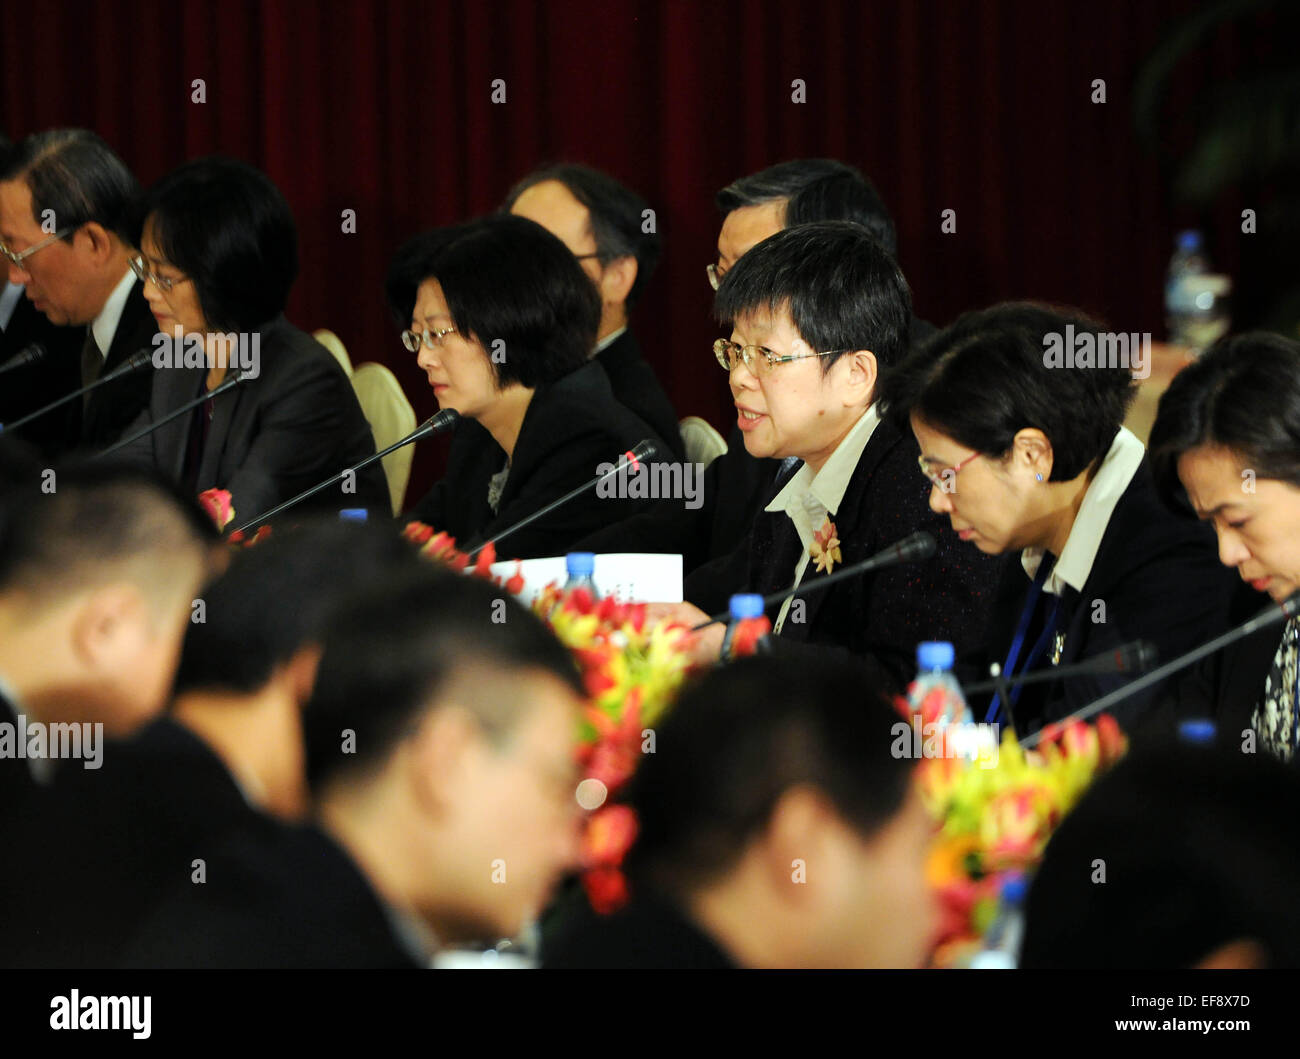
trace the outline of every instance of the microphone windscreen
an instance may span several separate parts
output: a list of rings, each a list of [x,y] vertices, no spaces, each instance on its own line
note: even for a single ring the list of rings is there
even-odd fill
[[[899,562],[910,562],[928,558],[934,555],[936,548],[936,542],[934,536],[925,531],[918,531],[899,542],[894,548]]]
[[[636,462],[640,462],[648,459],[656,454],[659,448],[652,440],[646,439],[638,443],[631,451],[629,455],[632,461]]]

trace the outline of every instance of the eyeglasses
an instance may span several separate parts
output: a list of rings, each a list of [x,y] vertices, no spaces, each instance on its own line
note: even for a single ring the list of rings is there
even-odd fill
[[[728,270],[726,269],[719,269],[715,263],[709,263],[706,267],[709,283],[714,291],[718,290],[721,282]]]
[[[128,259],[132,271],[142,284],[152,281],[158,289],[165,294],[170,292],[176,284],[189,281],[189,277],[170,278],[162,276],[148,267],[142,255],[137,254]]]
[[[943,467],[938,470],[932,469],[930,460],[923,455],[918,456],[918,464],[923,474],[932,484],[948,492],[949,483],[953,483],[957,474],[982,453],[976,452],[955,465]]]
[[[765,347],[754,345],[743,346],[725,339],[718,339],[713,345],[714,354],[721,367],[728,372],[734,371],[738,364],[743,362],[746,368],[756,375],[767,375],[778,365],[798,360],[847,352],[847,350],[838,350],[789,355],[780,355]]]
[[[13,252],[4,244],[0,242],[0,252],[13,266],[24,270],[23,261],[33,254],[74,232],[76,228],[65,228],[54,233],[44,240],[18,253]]]
[[[439,349],[443,347],[443,340],[446,336],[457,332],[453,326],[432,332],[425,330],[420,332],[405,330],[400,334],[403,345],[408,351],[418,353],[422,345],[429,350]]]

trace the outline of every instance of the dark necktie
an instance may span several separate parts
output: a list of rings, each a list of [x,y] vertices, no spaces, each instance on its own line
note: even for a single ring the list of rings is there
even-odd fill
[[[83,387],[90,385],[98,378],[103,366],[104,360],[95,339],[92,329],[88,328],[85,342],[82,349],[81,358],[81,378]],[[88,408],[91,394],[86,392],[83,396],[83,410]]]

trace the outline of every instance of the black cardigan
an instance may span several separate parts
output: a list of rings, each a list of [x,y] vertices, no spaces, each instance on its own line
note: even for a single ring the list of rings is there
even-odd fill
[[[804,655],[803,646],[843,648],[865,659],[886,691],[901,692],[914,675],[916,645],[923,640],[951,640],[960,657],[982,650],[988,614],[1003,559],[982,554],[957,540],[946,519],[929,510],[929,484],[917,469],[917,442],[884,419],[873,429],[834,518],[845,566],[867,558],[916,531],[925,529],[936,538],[937,553],[928,560],[880,569],[804,597],[804,622],[793,621],[793,606],[774,648]],[[704,567],[686,579],[685,598],[711,612],[719,603],[723,587],[766,594],[790,587],[803,546],[786,513],[759,511],[744,547],[738,550],[729,576]],[[801,584],[806,587],[824,575],[810,561]],[[763,504],[770,502],[794,470],[781,475]],[[778,603],[767,611],[774,623],[781,609]]]

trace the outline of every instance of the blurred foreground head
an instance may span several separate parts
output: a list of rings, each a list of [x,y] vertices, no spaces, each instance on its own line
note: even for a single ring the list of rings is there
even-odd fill
[[[1267,754],[1246,754],[1233,749],[1179,745],[1132,752],[1087,792],[1051,839],[1029,893],[1021,967],[1076,968],[1300,967],[1300,920],[1295,911],[1295,895],[1300,889],[1300,776]]]
[[[575,865],[577,855],[576,750],[581,687],[571,656],[540,620],[496,585],[434,568],[378,583],[339,612],[325,633],[315,689],[306,714],[309,777],[324,826],[341,841],[387,901],[422,917],[442,942],[496,940],[514,935],[543,909],[558,879]]]
[[[913,761],[891,756],[892,728],[898,717],[854,661],[827,660],[815,669],[772,658],[753,658],[710,670],[686,690],[658,732],[656,753],[646,756],[633,780],[632,801],[642,825],[627,866],[634,899],[643,886],[673,901],[741,965],[753,967],[912,967],[924,961],[935,926],[924,866],[934,827],[912,783]]]
[[[304,812],[308,805],[302,711],[312,691],[324,628],[348,598],[384,576],[422,572],[428,565],[390,522],[369,523],[326,519],[277,532],[265,541],[237,553],[224,573],[204,590],[202,620],[193,620],[186,632],[175,682],[174,717],[205,739],[238,776],[245,791],[264,808],[290,818]]]
[[[109,733],[125,733],[148,720],[165,706],[192,604],[215,559],[216,532],[197,504],[146,472],[96,463],[53,470],[9,460],[0,479],[0,675],[23,711],[44,722],[102,722]]]

